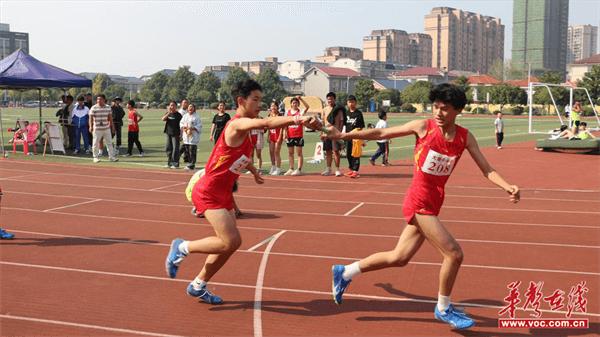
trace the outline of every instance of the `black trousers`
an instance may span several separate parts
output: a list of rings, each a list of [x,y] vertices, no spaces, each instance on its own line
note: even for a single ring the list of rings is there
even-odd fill
[[[166,135],[166,148],[165,148],[167,156],[169,166],[173,166],[178,167],[179,165],[180,149],[180,140],[179,135],[175,136]]]
[[[195,167],[197,151],[197,145],[187,144],[183,144],[181,148],[181,153],[184,157],[184,162],[186,162],[188,168],[194,169]]]
[[[502,144],[503,138],[504,140],[504,136],[503,132],[499,132],[501,133],[496,133],[496,136],[497,146],[501,146]]]
[[[128,147],[127,152],[130,156],[132,153],[134,142],[137,147],[137,148],[140,153],[144,153],[143,152],[142,146],[139,140],[139,131],[129,131],[128,134]]]
[[[346,154],[349,165],[349,169],[355,171],[359,171],[360,165],[360,157],[356,158],[352,156],[353,142],[351,141],[346,141]]]
[[[116,134],[116,146],[119,147],[121,146],[122,142],[122,131],[121,133],[122,128],[122,124],[115,123],[114,125],[115,127],[115,135],[112,136],[115,136]]]

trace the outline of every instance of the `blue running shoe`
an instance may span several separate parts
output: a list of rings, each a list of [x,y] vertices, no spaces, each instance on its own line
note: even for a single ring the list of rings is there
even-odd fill
[[[213,294],[208,290],[205,287],[199,290],[194,289],[193,284],[194,283],[190,283],[187,288],[187,294],[190,296],[195,297],[199,299],[208,304],[216,305],[224,303],[223,302],[223,300],[218,296]]]
[[[351,279],[347,281],[343,279],[343,273],[346,268],[342,265],[334,265],[332,268],[332,276],[333,274],[332,283],[332,292],[335,303],[339,305],[342,303],[342,298],[343,294],[347,287],[351,283]]]
[[[178,270],[179,265],[186,255],[180,252],[178,246],[185,240],[177,238],[172,241],[170,249],[165,262],[166,269],[167,275],[171,278],[175,278]]]
[[[447,310],[443,313],[439,311],[436,304],[434,314],[435,318],[443,322],[450,324],[453,328],[458,329],[467,329],[475,325],[475,323],[465,312],[455,308],[453,305],[450,305]]]
[[[5,231],[5,230],[0,228],[0,239],[7,240],[13,239],[14,238],[14,234]]]

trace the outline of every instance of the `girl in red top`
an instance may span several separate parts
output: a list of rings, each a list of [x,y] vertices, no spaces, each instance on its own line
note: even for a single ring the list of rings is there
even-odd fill
[[[201,253],[208,254],[204,267],[193,281],[187,287],[188,294],[210,304],[220,304],[223,300],[207,290],[206,284],[241,245],[241,237],[236,225],[232,187],[242,170],[247,169],[253,173],[256,183],[262,184],[263,180],[251,162],[252,145],[249,136],[250,130],[258,128],[280,128],[291,124],[308,126],[314,128],[321,128],[319,122],[312,116],[296,117],[271,117],[264,119],[256,119],[260,110],[262,90],[259,84],[253,80],[245,80],[234,87],[232,94],[238,106],[235,117],[227,123],[207,162],[204,177],[193,187],[192,200],[198,213],[202,213],[214,229],[216,235],[193,241],[187,241],[178,238],[172,241],[171,247],[166,259],[166,271],[171,278],[175,278],[180,262],[190,253]]]
[[[135,143],[139,152],[140,157],[144,157],[142,146],[139,140],[139,123],[144,117],[136,111],[136,103],[132,100],[127,101],[128,117],[128,148],[126,156],[128,157],[132,156],[133,144]]]
[[[302,149],[304,145],[303,132],[303,127],[298,125],[287,126],[284,132],[285,132],[284,137],[286,141],[288,149],[288,155],[290,167],[288,171],[283,175],[292,175],[297,176],[302,174],[303,160],[303,156]],[[309,109],[309,105],[303,100],[301,96],[296,96],[291,99],[291,104],[292,108],[288,110],[286,116],[290,116],[292,117],[304,115]],[[298,157],[298,168],[294,170],[294,148]],[[301,101],[305,108],[304,110],[300,110],[299,107]]]
[[[270,175],[281,175],[281,157],[280,152],[283,139],[283,135],[282,128],[272,128],[268,130],[269,140],[269,150],[271,162],[271,166]],[[279,116],[279,107],[277,102],[272,102],[270,108],[269,117],[275,117]]]
[[[346,133],[340,133],[334,129],[329,130],[329,137],[335,139],[356,139],[379,140],[412,135],[416,137],[414,156],[415,166],[413,180],[404,200],[403,213],[407,223],[395,248],[386,252],[380,252],[346,266],[340,265],[333,266],[333,283],[332,290],[336,304],[341,304],[343,293],[353,277],[359,273],[406,265],[418,250],[426,239],[439,251],[443,258],[439,279],[438,302],[434,311],[434,317],[459,329],[465,329],[473,326],[474,322],[467,314],[450,305],[450,296],[458,271],[463,259],[461,247],[440,221],[437,216],[444,200],[444,186],[466,148],[484,175],[492,182],[508,193],[512,202],[518,202],[520,198],[519,188],[506,182],[490,165],[481,152],[474,136],[466,129],[455,124],[455,120],[466,104],[466,96],[460,88],[451,84],[440,84],[432,89],[429,99],[433,104],[433,118],[428,120],[415,120],[399,126],[379,129],[371,129]]]

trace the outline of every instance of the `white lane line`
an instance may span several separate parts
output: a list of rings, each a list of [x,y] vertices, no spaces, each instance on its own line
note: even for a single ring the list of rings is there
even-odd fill
[[[356,206],[344,214],[344,216],[348,216],[353,213],[353,212],[359,208],[364,205],[364,202],[359,203],[357,206]]]
[[[145,275],[131,274],[84,269],[21,263],[4,261],[0,261],[0,265],[6,265],[20,267],[65,271],[91,274],[123,277],[153,280],[171,282],[188,283],[193,280],[177,279],[172,279],[165,277],[161,277]],[[422,303],[437,303],[437,300],[414,299],[413,298],[369,295],[345,293],[344,297],[350,297],[381,300],[404,301]],[[262,290],[296,293],[322,295],[331,298],[331,291],[321,291],[315,290],[296,289],[273,287],[263,287]],[[237,288],[254,289],[257,288],[252,285],[248,285],[232,283],[216,282],[211,282],[212,285],[233,287]],[[459,305],[464,306],[497,309],[502,307],[498,306],[464,302],[460,302]],[[574,315],[600,317],[600,313],[593,313],[589,312],[585,313],[577,312],[573,312]],[[550,312],[566,314],[566,311],[555,311],[542,309],[541,312]]]
[[[41,212],[49,212],[67,208],[78,206],[95,202],[103,200],[101,199],[92,199],[94,200],[89,200],[82,202],[59,207],[44,210]]]
[[[281,231],[263,240],[257,244],[248,249],[247,251],[251,252],[254,251],[261,246],[271,241],[274,237],[279,236],[288,230],[281,230]]]
[[[132,334],[141,335],[163,337],[183,337],[181,336],[168,334],[156,333],[144,331],[109,327],[105,326],[85,324],[55,320],[44,319],[12,315],[0,314],[0,318],[6,319],[19,320],[25,321],[42,323],[59,325],[100,330],[122,333],[128,333]]]
[[[258,272],[256,285],[255,289],[254,304],[254,313],[253,317],[254,327],[254,337],[263,337],[262,328],[262,314],[261,310],[262,302],[262,292],[264,281],[264,276],[268,260],[269,254],[277,239],[286,232],[285,230],[278,233],[271,237],[269,243],[266,248],[264,252],[260,263]]]
[[[151,243],[140,241],[133,241],[114,239],[98,238],[79,236],[34,232],[15,230],[8,228],[6,229],[10,232],[33,234],[45,236],[62,237],[74,238],[95,241],[101,241],[130,244],[134,244],[154,246],[169,246],[167,243]],[[590,275],[600,276],[600,272],[589,272],[549,269],[522,268],[518,267],[510,267],[487,265],[477,265],[463,264],[462,268],[476,268],[489,269],[506,270],[529,271],[555,273]],[[274,252],[270,253],[274,255],[290,257],[299,257],[319,259],[340,260],[356,261],[360,257],[346,257],[334,256],[318,255],[294,253]],[[432,266],[441,266],[441,263],[433,262],[426,262],[410,261],[409,264]],[[238,250],[239,253],[251,253],[260,254],[261,252],[246,250]],[[282,235],[287,230],[283,230],[277,234]]]
[[[186,184],[188,183],[184,182],[178,182],[180,183],[169,184],[171,185],[163,186],[159,187],[150,189],[147,191],[157,191],[171,187],[173,187]]]

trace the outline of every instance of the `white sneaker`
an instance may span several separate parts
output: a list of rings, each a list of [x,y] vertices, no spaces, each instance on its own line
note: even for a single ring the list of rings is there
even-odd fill
[[[113,162],[117,162],[119,159],[115,157],[116,158],[110,158],[110,161]]]
[[[99,150],[98,153],[98,157],[102,157],[103,155],[103,150]]]
[[[497,149],[502,149],[502,147],[501,146],[497,146]]]
[[[275,167],[275,170],[274,168],[273,173],[271,173],[272,176],[276,176],[281,175],[281,170],[279,168]]]
[[[335,176],[338,177],[342,177],[342,174],[340,170],[336,170],[335,172]]]
[[[289,176],[291,175],[296,171],[290,168],[289,170],[284,173],[284,176]]]
[[[273,175],[274,172],[276,168],[275,166],[271,166],[269,173],[269,175]]]
[[[293,176],[298,176],[302,175],[302,172],[298,169],[294,170],[291,174]]]
[[[100,162],[100,159],[99,158],[95,158],[94,157],[93,162],[96,163]]]
[[[320,174],[323,176],[330,176],[331,174],[331,169],[329,168],[325,168],[327,169]]]

